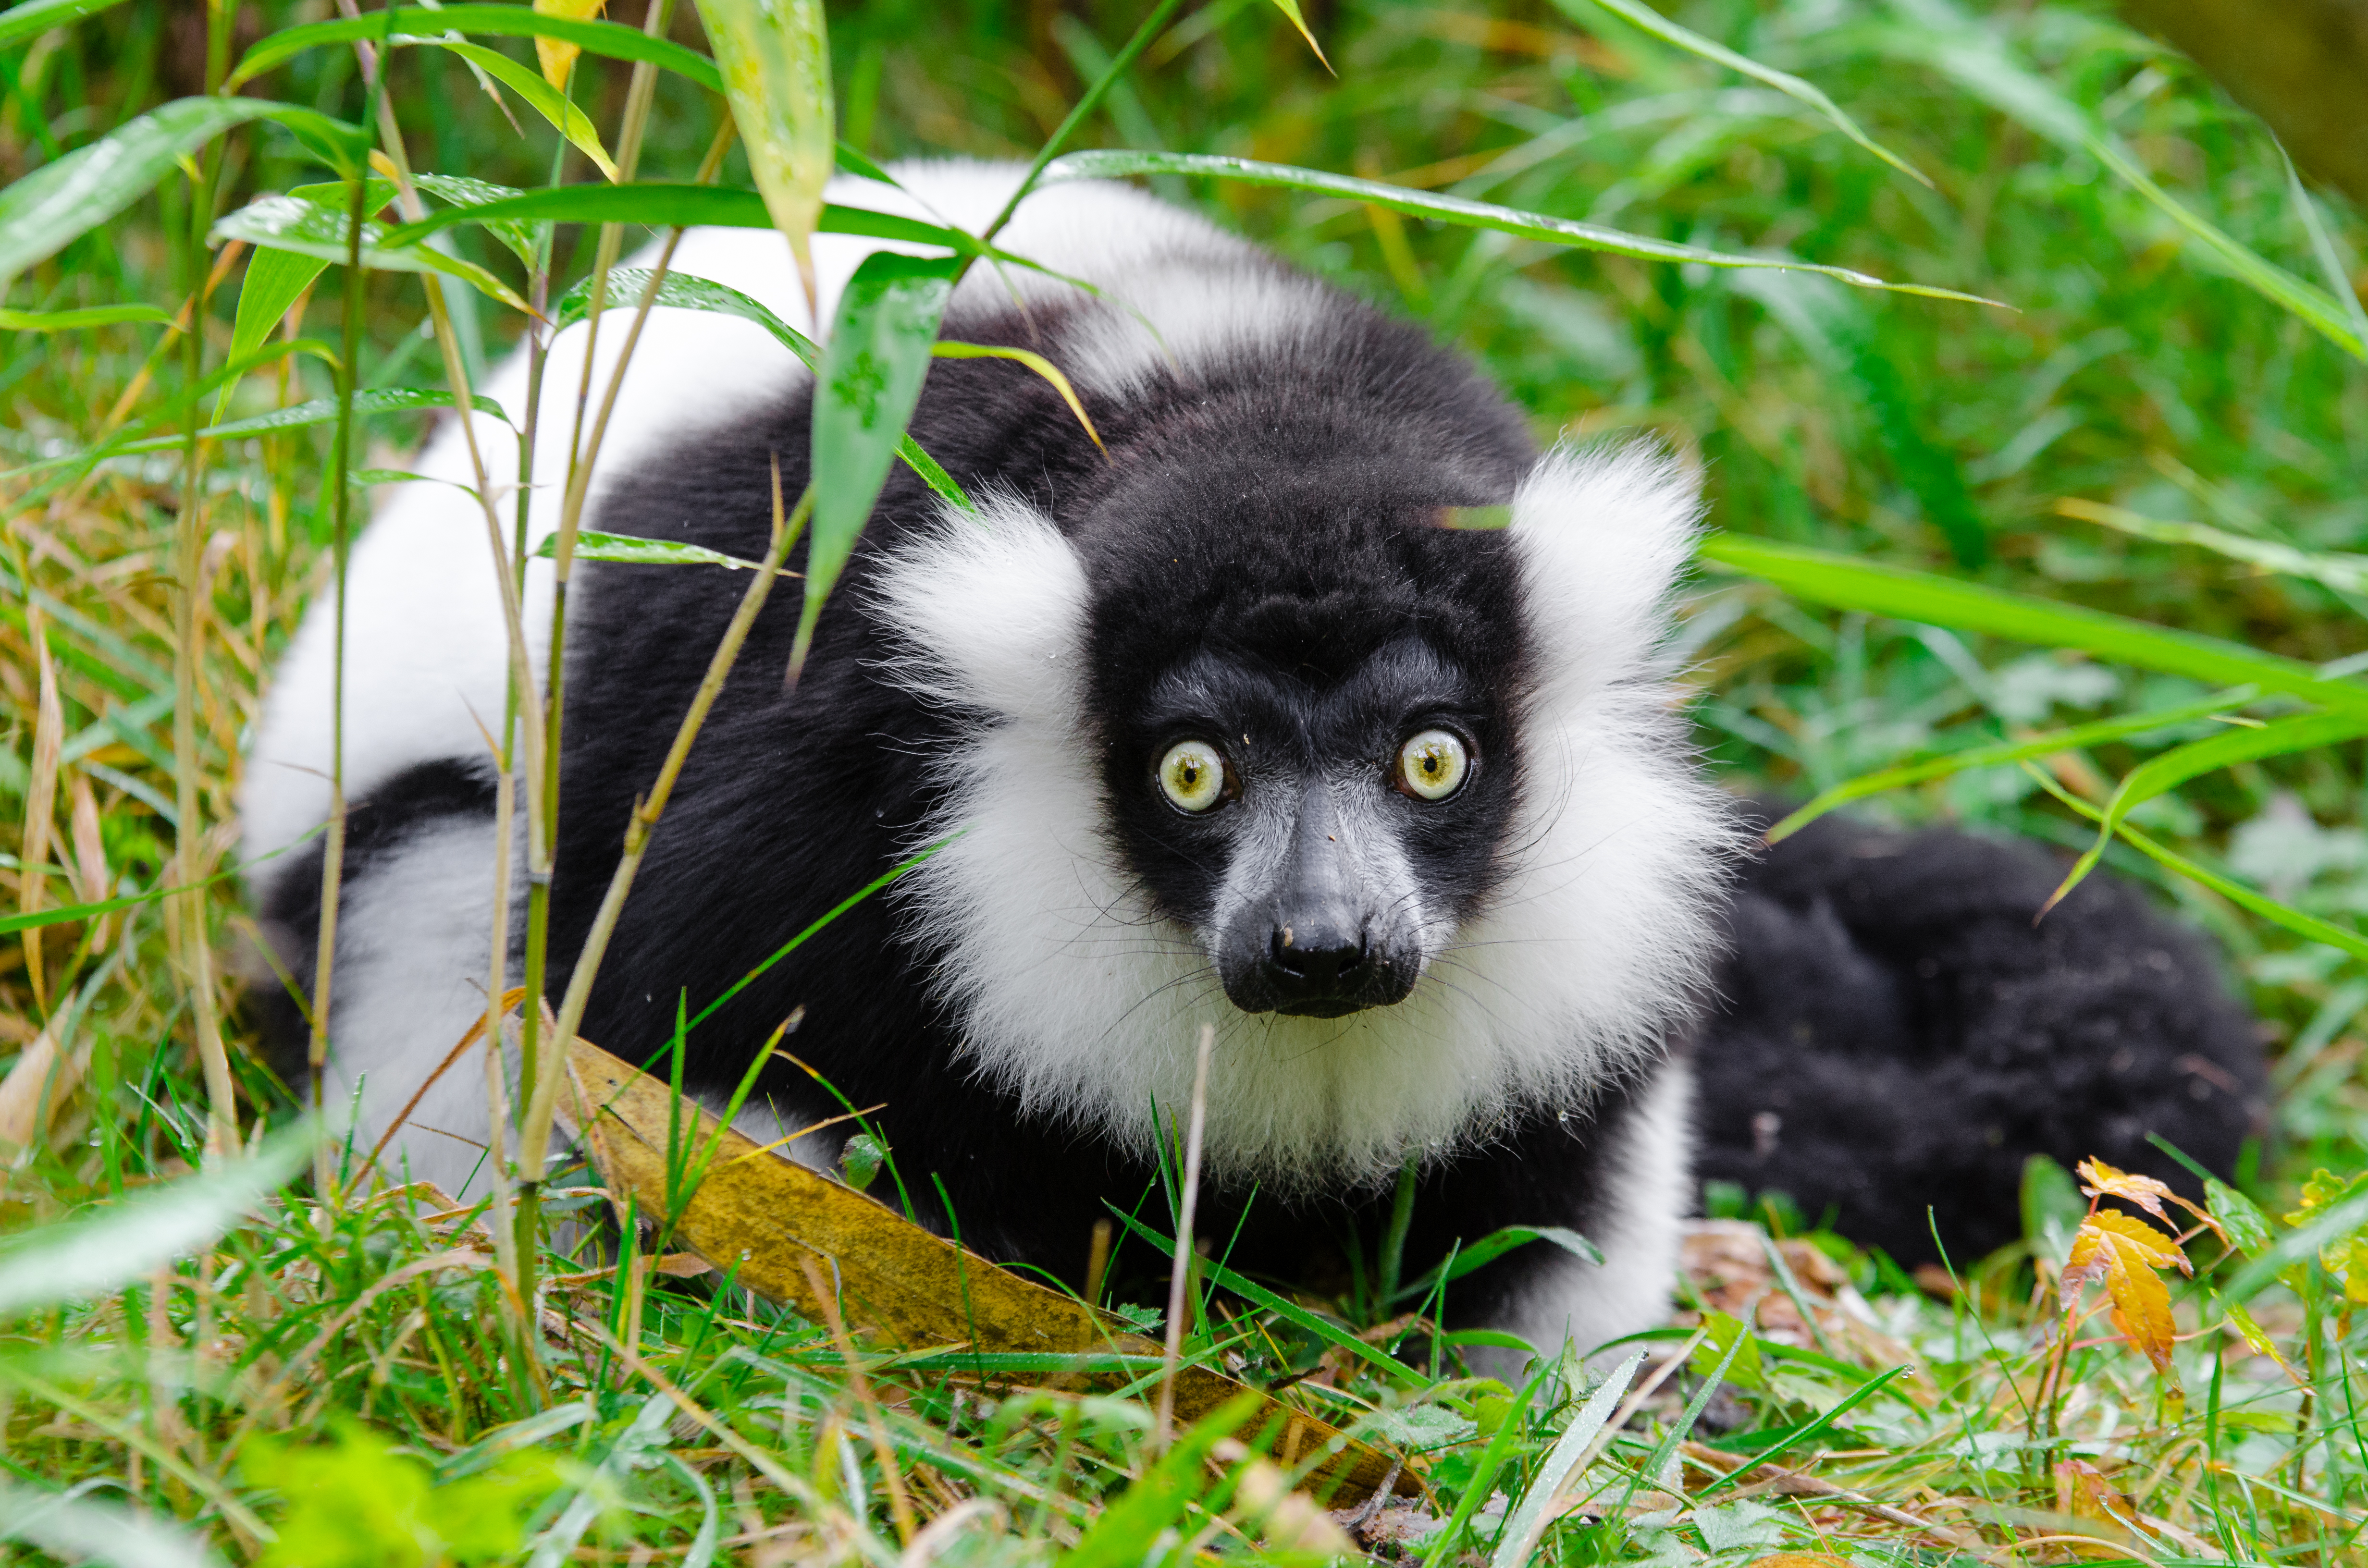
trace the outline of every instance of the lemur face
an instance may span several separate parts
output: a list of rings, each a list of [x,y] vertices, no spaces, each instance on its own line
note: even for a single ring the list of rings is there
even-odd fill
[[[1332,1019],[1403,1002],[1497,879],[1500,846],[1522,772],[1515,735],[1523,649],[1515,559],[1505,537],[1443,527],[1445,505],[1487,497],[1443,493],[1431,472],[1367,462],[1353,472],[1320,472],[1285,489],[1176,484],[1167,474],[1122,490],[1081,530],[1096,604],[1089,657],[1102,731],[1104,801],[1113,843],[1164,915],[1190,930],[1231,1004],[1242,1012]]]
[[[1201,650],[1164,675],[1135,707],[1118,746],[1116,789],[1132,794],[1118,815],[1129,857],[1201,941],[1233,1005],[1245,1012],[1332,1017],[1402,1001],[1486,884],[1515,778],[1511,757],[1494,755],[1505,728],[1486,688],[1411,629],[1338,673],[1303,663],[1296,668],[1239,650]]]

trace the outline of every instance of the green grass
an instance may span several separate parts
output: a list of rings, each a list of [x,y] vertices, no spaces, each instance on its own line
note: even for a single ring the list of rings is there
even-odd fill
[[[1160,175],[1156,185],[1466,347],[1553,433],[1656,432],[1702,461],[1718,528],[2195,632],[2312,666],[2368,649],[2362,598],[2340,562],[2273,573],[2239,561],[2368,553],[2368,371],[2300,308],[2108,166],[2122,156],[2234,245],[2333,300],[2367,280],[2368,223],[2330,201],[2306,215],[2271,138],[2192,68],[2088,5],[1959,12],[1930,0],[1706,0],[1668,13],[1716,43],[1814,82],[1930,188],[1840,135],[1817,110],[1588,5],[1309,6],[1330,75],[1272,5],[1216,0],[1157,40],[1084,125],[1077,145],[1234,155],[1375,178],[1710,250],[1784,256],[2003,301],[2004,309],[1564,248],[1288,187]],[[653,1273],[590,1246],[544,1256],[537,1312],[507,1297],[488,1222],[408,1193],[291,1186],[248,1221],[207,1222],[225,1174],[199,1178],[211,1102],[193,1044],[221,1017],[249,1136],[296,1109],[249,1050],[220,959],[243,939],[234,879],[198,895],[0,937],[0,1135],[9,1139],[0,1374],[0,1526],[27,1555],[165,1563],[193,1550],[282,1563],[899,1559],[902,1497],[947,1560],[1138,1562],[1190,1549],[1287,1559],[1322,1544],[1237,1468],[1156,1451],[1144,1399],[871,1362],[878,1425],[828,1335],[714,1278]],[[2368,1500],[2356,1212],[2260,1262],[2197,1240],[2169,1385],[2094,1319],[2043,1404],[2055,1278],[2080,1205],[2037,1180],[2024,1244],[1962,1267],[1944,1300],[1825,1234],[1763,1250],[1752,1220],[1703,1233],[1687,1313],[1754,1313],[1758,1342],[1711,1318],[1693,1370],[1727,1367],[1713,1425],[1759,1437],[1693,1447],[1691,1381],[1672,1376],[1565,1489],[1585,1506],[1542,1528],[1553,1562],[1745,1562],[1780,1547],[1877,1562],[2357,1562]],[[0,477],[0,858],[23,910],[100,902],[225,870],[242,732],[272,660],[327,570],[329,426],[206,444],[192,514],[181,447]],[[2064,620],[2016,641],[1923,595],[1928,625],[1814,563],[1787,590],[1715,565],[1697,580],[1684,619],[1703,746],[1735,783],[1804,796],[1894,765],[2212,698],[2203,670]],[[2237,898],[2115,841],[2105,855],[2219,936],[2278,1052],[2276,1121],[2241,1184],[2271,1214],[2296,1210],[2310,1171],[2368,1169],[2368,979],[2345,944],[2307,939],[2295,910],[2357,941],[2368,903],[2367,746],[2349,742],[2237,761],[2143,802],[2128,821]],[[190,182],[176,174],[8,284],[0,309],[26,313],[144,304],[149,319],[0,334],[0,470],[21,471],[123,432],[182,429],[175,401],[224,363],[247,257],[225,267],[196,341],[161,327],[218,258],[188,254]],[[1143,7],[886,3],[830,17],[841,134],[871,155],[1030,156],[1142,19]],[[1198,1316],[1186,1350],[1422,1456],[1446,1534],[1383,1552],[1487,1559],[1588,1390],[1568,1365],[1520,1392],[1470,1379],[1413,1324],[1394,1329],[1424,1374],[1386,1382],[1297,1324],[1220,1292]],[[135,0],[0,49],[0,176],[14,181],[209,79],[197,9]],[[2085,850],[2117,778],[2226,727],[2193,717],[2042,758],[1965,769],[1868,798],[1854,810],[2017,833]],[[413,168],[525,187],[598,176],[519,102],[516,133],[452,56],[401,51],[391,97]],[[330,347],[354,330],[360,388],[438,386],[443,366],[416,274],[370,271],[349,322],[331,267],[302,329]],[[216,210],[329,176],[288,134],[250,126],[197,154]],[[718,99],[671,74],[659,79],[641,176],[688,180],[718,128]],[[257,92],[354,121],[365,111],[351,51],[322,48],[260,76]],[[236,381],[224,418],[335,394],[326,362],[293,353]],[[518,339],[517,315],[456,287],[452,345],[472,377]],[[159,1269],[97,1225],[150,1189],[182,1256]],[[612,150],[625,112],[627,69],[586,56],[575,97]],[[177,582],[204,573],[202,656],[176,672]],[[395,467],[423,415],[373,418],[356,465]],[[1705,1495],[1724,1460],[1789,1434],[1774,1471]],[[594,229],[560,229],[552,297],[592,270]],[[458,228],[457,254],[518,286],[519,264],[479,229]],[[276,2],[241,14],[237,43],[330,12]],[[554,1222],[598,1212],[578,1172],[545,1187]],[[95,1281],[70,1301],[21,1283],[74,1264]],[[217,969],[199,993],[186,964],[199,912]],[[2245,1306],[2294,1375],[2224,1327]],[[1996,49],[2045,86],[2006,101]],[[1816,1431],[1811,1423],[1900,1364],[1911,1368]],[[1749,1210],[1782,1233],[1800,1226],[1774,1197]],[[1307,1303],[1358,1329],[1354,1302]]]

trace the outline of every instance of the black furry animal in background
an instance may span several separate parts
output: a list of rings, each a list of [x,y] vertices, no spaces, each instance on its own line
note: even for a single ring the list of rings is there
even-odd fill
[[[2013,1233],[2021,1164],[2033,1152],[2172,1173],[2143,1141],[2153,1131],[2224,1170],[2250,1120],[2258,1052],[2196,940],[2103,878],[2032,928],[2053,875],[2027,852],[1949,834],[1899,837],[1827,822],[1756,858],[1743,811],[1702,778],[1658,647],[1696,528],[1698,477],[1649,449],[1536,449],[1517,409],[1429,337],[1140,192],[1087,185],[1032,195],[1000,243],[1101,292],[1019,273],[1024,310],[982,271],[955,294],[945,335],[1042,351],[1081,388],[1108,455],[1040,380],[1002,361],[938,363],[911,429],[979,503],[968,515],[893,473],[794,689],[782,678],[798,607],[780,593],[758,619],[683,772],[593,990],[585,1037],[640,1060],[688,1021],[687,1085],[719,1103],[784,1019],[804,1069],[775,1062],[752,1119],[775,1136],[870,1106],[917,1213],[987,1254],[1079,1278],[1096,1220],[1156,1198],[1160,1133],[1187,1106],[1201,1028],[1215,1028],[1203,1217],[1240,1268],[1305,1280],[1376,1239],[1400,1170],[1417,1170],[1407,1275],[1508,1224],[1570,1228],[1602,1247],[1601,1265],[1534,1243],[1457,1284],[1452,1318],[1591,1346],[1659,1321],[1701,1176],[1778,1190],[1907,1262],[1925,1256],[1928,1204],[1951,1248],[1975,1253]],[[360,541],[349,587],[347,777],[356,803],[340,915],[330,1071],[374,1135],[419,1092],[397,1154],[458,1195],[483,1184],[483,1063],[421,1086],[484,1006],[495,832],[478,717],[502,711],[505,644],[489,586],[449,563],[482,543],[472,505],[443,485],[404,488]],[[746,580],[716,570],[587,563],[572,602],[551,990],[561,990],[617,864],[621,827],[665,752]],[[791,494],[805,483],[812,381],[747,323],[669,312],[636,358],[591,527],[764,554],[776,463]],[[325,809],[329,633],[316,610],[283,666],[260,730],[243,807],[251,859],[296,842]],[[689,234],[674,263],[804,318],[775,235]],[[290,970],[310,983],[319,849],[267,863],[256,896]],[[899,171],[935,214],[984,222],[1017,171],[945,164]],[[754,973],[852,892],[925,849],[920,866]],[[870,242],[819,238],[826,300]],[[833,198],[920,213],[908,195],[854,181]],[[546,384],[575,385],[581,334],[557,338]],[[459,478],[460,443],[448,432],[414,466]],[[845,1124],[801,1139],[799,1157],[829,1165]],[[1502,506],[1508,528],[1458,528],[1459,508]],[[514,405],[524,372],[513,366],[487,390]]]
[[[1785,1192],[1812,1223],[1829,1213],[1840,1232],[1907,1265],[1939,1260],[1935,1234],[1960,1264],[2017,1238],[2022,1165],[2035,1152],[2066,1165],[2092,1156],[2200,1195],[2192,1178],[2149,1133],[2223,1175],[2236,1167],[2244,1139],[2266,1131],[2265,1080],[2252,1019],[2233,1001],[2209,944],[2152,906],[2145,892],[2109,874],[2091,875],[2043,920],[2034,920],[2066,868],[2042,849],[1941,830],[1898,832],[1828,816],[1750,859],[1735,892],[1731,946],[1719,971],[1720,1000],[1696,1031],[1702,1089],[1698,1174],[1755,1193]],[[1764,805],[1749,813],[1756,826],[1783,814]]]

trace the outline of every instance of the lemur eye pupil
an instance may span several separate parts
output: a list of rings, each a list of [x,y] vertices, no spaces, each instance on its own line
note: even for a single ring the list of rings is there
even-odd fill
[[[1156,774],[1161,789],[1171,807],[1196,815],[1220,804],[1227,797],[1228,786],[1224,759],[1211,743],[1189,739],[1172,745],[1161,758]]]
[[[1394,783],[1402,792],[1417,801],[1433,802],[1446,800],[1460,790],[1469,771],[1469,756],[1463,740],[1451,732],[1433,728],[1415,734],[1403,744],[1397,760]]]

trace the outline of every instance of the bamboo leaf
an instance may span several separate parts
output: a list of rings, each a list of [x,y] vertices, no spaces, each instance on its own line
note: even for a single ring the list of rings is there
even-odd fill
[[[1850,556],[1721,532],[1701,541],[1701,558],[1774,585],[1799,597],[1839,608],[1990,634],[2026,642],[2078,649],[2105,659],[2231,687],[2250,684],[2333,708],[2368,710],[2368,685],[2321,677],[2315,666],[2228,642],[2032,596],[2020,595]]]
[[[925,382],[940,318],[962,263],[960,258],[919,258],[880,251],[865,258],[846,286],[817,374],[813,406],[811,472],[815,497],[807,559],[804,605],[790,657],[790,678],[794,681],[809,651],[819,613],[873,507]]]
[[[252,355],[279,325],[293,304],[329,264],[325,258],[272,248],[252,250],[242,278],[228,358],[237,360]],[[235,383],[223,386],[213,413],[219,422]]]
[[[309,49],[381,40],[392,26],[396,45],[435,40],[450,31],[473,36],[523,36],[559,40],[604,57],[652,63],[678,74],[711,91],[723,92],[723,81],[713,62],[691,50],[630,26],[544,14],[516,5],[451,5],[435,10],[402,9],[391,19],[384,11],[281,29],[254,44],[225,82],[225,90],[233,92],[245,82]]]
[[[199,439],[225,439],[261,435],[331,423],[337,415],[337,400],[324,397],[236,421],[208,426],[198,432]],[[441,390],[394,388],[358,392],[353,405],[358,415],[451,407],[451,393]],[[176,434],[119,441],[93,450],[51,459],[0,475],[12,477],[65,465],[180,449],[188,437]],[[502,405],[483,394],[474,394],[471,400],[475,410],[507,420]],[[258,350],[256,360],[265,363],[273,356]],[[241,374],[256,367],[252,363],[241,366]]]
[[[1218,178],[1310,191],[1461,226],[1488,229],[1551,244],[1624,255],[1640,259],[1698,264],[1723,268],[1767,268],[1816,273],[1857,287],[1996,307],[2000,301],[1932,286],[1894,283],[1851,269],[1789,258],[1736,255],[1654,239],[1607,227],[1341,175],[1224,155],[1100,150],[1066,154],[1049,165],[1038,182],[1042,187],[1078,179],[1114,179],[1162,174]]]
[[[813,370],[821,363],[821,348],[752,297],[711,280],[669,271],[661,284],[655,305],[712,312],[738,316],[763,327]],[[896,453],[936,494],[966,513],[975,513],[977,507],[962,488],[907,433],[900,438]],[[636,302],[648,285],[650,269],[621,267],[610,271],[610,300]],[[554,329],[582,320],[588,307],[589,279],[572,288],[555,306]]]
[[[1047,381],[1063,399],[1080,426],[1100,451],[1109,456],[1101,439],[1068,378],[1053,362],[1033,351],[1011,347],[981,345],[941,340],[932,347],[932,357],[953,359],[998,358],[1019,363]]]
[[[586,153],[609,180],[615,182],[619,173],[590,119],[541,74],[495,50],[460,40],[435,40],[430,42],[473,63],[511,88],[574,145]]]
[[[835,166],[837,148],[826,24],[822,0],[699,0],[699,7],[750,167],[774,223],[788,240],[812,307],[816,297],[811,238],[823,206],[823,192]]]
[[[26,0],[0,13],[0,48],[58,28],[65,27],[113,6],[120,0]]]
[[[0,191],[0,280],[50,257],[79,235],[116,216],[178,166],[178,161],[232,127],[265,119],[304,132],[308,143],[342,151],[350,159],[366,144],[365,132],[306,108],[257,99],[210,97],[177,99],[132,119],[103,138],[41,166]]]
[[[1834,809],[1853,800],[1952,776],[1969,769],[2001,765],[2077,750],[2206,718],[2255,699],[2260,694],[2256,687],[2244,687],[2192,703],[2098,722],[2022,740],[1999,743],[1861,776],[1828,789],[1771,826],[1763,836],[1771,846]]]
[[[155,306],[141,304],[124,304],[42,312],[32,312],[0,309],[0,331],[55,332],[79,330],[130,323],[168,324],[173,321],[170,313]]]
[[[585,530],[578,533],[573,553],[579,559],[636,564],[719,566],[734,570],[759,570],[760,563],[689,543]],[[552,559],[555,553],[557,539],[548,535],[533,554],[536,559]]]
[[[727,187],[646,182],[610,186],[572,185],[504,196],[438,212],[389,232],[389,243],[409,246],[434,231],[460,223],[529,221],[586,223],[631,222],[655,228],[697,225],[767,229],[775,225],[759,192]],[[864,209],[830,205],[822,208],[815,232],[850,234],[945,248],[964,255],[995,254],[998,259],[1028,265],[1019,258],[989,252],[974,237],[956,229]]]
[[[734,1283],[820,1320],[803,1265],[810,1261],[836,1283],[848,1322],[901,1347],[964,1346],[990,1355],[1160,1357],[1160,1345],[1129,1333],[1085,1302],[1008,1271],[915,1224],[880,1202],[761,1148],[655,1079],[579,1039],[570,1042],[563,1115],[585,1139],[617,1202],[631,1193],[647,1213],[680,1212],[676,1236],[710,1262],[736,1263]],[[1245,1396],[1258,1413],[1300,1427],[1284,1438],[1284,1451],[1331,1452],[1315,1477],[1352,1500],[1374,1492],[1392,1469],[1385,1456],[1314,1417],[1279,1404],[1213,1371],[1187,1364],[1177,1380],[1177,1409],[1187,1419],[1201,1419]],[[669,1189],[671,1153],[713,1142],[717,1153],[704,1178],[687,1198]]]
[[[507,200],[523,194],[516,189],[469,177],[421,173],[414,176],[415,185],[454,209],[472,209]],[[479,215],[473,219],[530,269],[538,265],[542,233],[547,225],[533,221]]]
[[[2256,729],[2237,729],[2176,748],[2139,766],[2119,783],[2100,819],[2097,842],[2081,856],[2042,909],[2043,915],[2063,900],[2099,863],[2106,847],[2130,811],[2194,778],[2242,763],[2319,749],[2368,734],[2368,710],[2356,709],[2280,720]]]
[[[232,1161],[197,1176],[156,1186],[77,1219],[18,1233],[0,1252],[0,1315],[13,1315],[110,1292],[146,1277],[161,1266],[211,1244],[267,1199],[304,1165],[317,1133],[307,1124],[279,1133],[253,1158]]]
[[[325,261],[342,263],[348,254],[347,214],[325,204],[290,195],[265,195],[215,222],[212,238],[243,240],[256,246],[287,251]],[[529,310],[525,301],[495,275],[476,264],[418,245],[393,243],[381,224],[365,222],[360,253],[363,266],[378,269],[438,273],[456,278],[523,312]]]
[[[1677,24],[1635,0],[1585,0],[1614,14],[1650,35],[1764,84],[1817,110],[1841,133],[1881,160],[1930,187],[1931,178],[1874,141],[1823,91],[1804,79],[1767,66]],[[1556,6],[1575,20],[1582,20],[1581,0],[1555,0]]]

